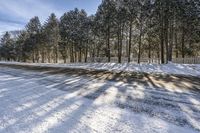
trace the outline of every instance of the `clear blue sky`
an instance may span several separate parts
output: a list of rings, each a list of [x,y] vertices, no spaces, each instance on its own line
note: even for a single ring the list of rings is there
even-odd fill
[[[2,32],[13,30],[18,30],[24,28],[25,25],[29,20],[31,18],[34,16],[39,16],[41,22],[44,22],[50,14],[50,13],[54,12],[57,16],[59,18],[65,12],[75,8],[76,7],[80,9],[85,9],[88,14],[95,14],[96,11],[98,6],[101,2],[101,0],[0,0],[0,34],[2,34]]]

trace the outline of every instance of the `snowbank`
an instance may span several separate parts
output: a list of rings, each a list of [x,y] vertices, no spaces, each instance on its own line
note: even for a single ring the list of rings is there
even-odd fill
[[[115,63],[82,63],[64,64],[58,64],[40,63],[28,63],[10,62],[0,62],[0,64],[18,64],[22,65],[41,66],[57,67],[72,68],[90,69],[101,70],[116,71],[135,72],[141,72],[157,74],[174,74],[181,75],[196,76],[200,76],[200,64],[176,64],[172,63],[166,64],[140,64],[122,63],[123,64]]]

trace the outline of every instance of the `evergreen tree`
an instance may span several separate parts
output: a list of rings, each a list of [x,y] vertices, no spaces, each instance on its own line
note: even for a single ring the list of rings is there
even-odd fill
[[[99,16],[102,26],[101,27],[103,31],[106,41],[106,46],[107,44],[106,51],[106,55],[108,58],[108,62],[110,62],[111,54],[110,40],[111,36],[111,30],[113,23],[114,15],[115,7],[116,3],[115,5],[115,0],[103,0],[101,5],[98,8],[97,12],[97,16]]]
[[[26,44],[27,48],[26,46],[25,50],[30,51],[31,51],[31,57],[34,64],[36,60],[38,63],[39,61],[39,50],[40,38],[39,34],[41,31],[41,24],[38,17],[37,16],[33,18],[32,18],[26,26],[27,34],[28,32],[28,38],[27,43],[29,44]]]
[[[50,64],[51,60],[51,57],[55,58],[54,59],[54,63],[57,63],[58,61],[58,44],[60,39],[59,28],[59,22],[54,13],[52,13],[47,20],[47,21],[44,25],[44,31],[43,31],[45,36],[46,52],[47,50],[48,57],[48,61]],[[51,55],[52,53],[52,57]]]
[[[124,32],[127,20],[127,10],[124,5],[124,3],[120,0],[118,1],[116,1],[115,4],[116,4],[115,7],[115,14],[114,18],[116,26],[117,32],[117,38],[118,42],[117,40],[118,56],[118,63],[119,63],[123,62],[121,61],[122,55],[122,48],[124,36]]]
[[[26,61],[28,53],[26,53],[25,48],[26,44],[25,46],[25,43],[28,37],[28,35],[26,31],[21,31],[18,37],[17,36],[16,44],[17,58],[18,62],[19,61],[27,62]]]
[[[12,61],[10,60],[15,60],[16,51],[15,50],[15,45],[14,41],[11,37],[11,36],[7,31],[3,36],[1,40],[1,49],[0,47],[1,52],[0,53],[1,53],[1,57],[5,59],[5,60]]]
[[[132,43],[132,39],[133,25],[136,19],[137,14],[136,1],[137,0],[126,0],[127,1],[124,1],[123,5],[124,5],[126,9],[127,7],[127,16],[129,27],[129,39],[128,54],[128,62],[132,61],[131,60],[131,53]]]

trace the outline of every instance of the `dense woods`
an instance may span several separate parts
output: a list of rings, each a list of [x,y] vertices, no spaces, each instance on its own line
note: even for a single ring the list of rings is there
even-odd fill
[[[50,15],[44,24],[42,24],[37,16],[32,18],[16,38],[12,37],[8,31],[3,36],[0,43],[0,56],[1,60],[27,62],[57,63],[62,60],[64,62],[88,62],[88,58],[92,59],[97,58],[106,58],[109,63],[112,57],[117,57],[118,62],[121,63],[123,59],[127,59],[127,62],[131,62],[133,58],[137,58],[137,63],[141,63],[141,58],[158,59],[160,63],[168,63],[168,61],[172,61],[172,58],[178,58],[195,57],[200,56],[200,0],[103,0],[99,6],[95,15],[88,16],[85,10],[76,8],[63,14],[59,20],[54,13]]]

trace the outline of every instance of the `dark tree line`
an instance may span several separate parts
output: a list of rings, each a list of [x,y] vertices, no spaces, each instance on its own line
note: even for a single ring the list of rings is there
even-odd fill
[[[200,0],[103,0],[99,6],[95,15],[88,16],[84,9],[80,10],[76,8],[68,12],[64,13],[60,19],[57,19],[55,14],[53,12],[42,26],[38,17],[34,17],[29,21],[24,30],[21,31],[17,38],[12,38],[8,31],[5,33],[1,40],[0,47],[0,56],[1,60],[15,61],[32,62],[52,62],[56,63],[61,59],[66,63],[68,59],[71,62],[88,62],[88,57],[92,58],[99,57],[107,57],[107,61],[110,62],[112,57],[117,57],[120,64],[123,58],[127,58],[129,63],[132,58],[137,58],[137,62],[140,63],[141,58],[156,58],[160,60],[160,63],[168,63],[168,61],[172,61],[172,58],[200,56]]]

